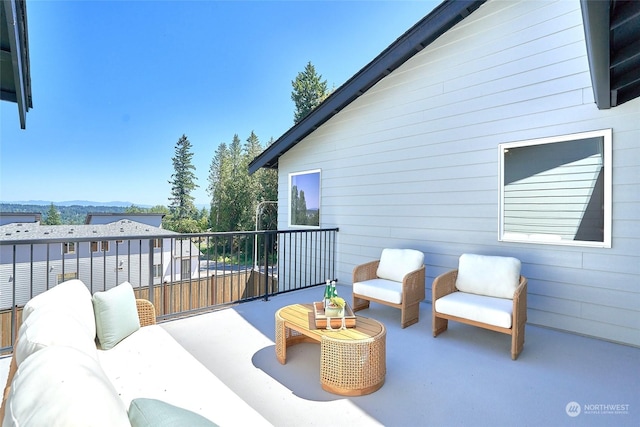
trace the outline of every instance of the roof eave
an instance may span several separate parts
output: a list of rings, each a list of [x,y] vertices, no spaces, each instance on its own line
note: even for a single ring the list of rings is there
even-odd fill
[[[26,2],[23,0],[3,0],[2,5],[4,13],[10,52],[2,51],[3,60],[11,61],[13,84],[15,88],[15,92],[6,92],[2,94],[2,99],[17,103],[19,115],[20,125],[22,129],[26,129],[26,114],[32,106],[31,87],[29,65],[28,35],[26,9]]]
[[[611,98],[610,65],[610,34],[609,30],[610,14],[610,2],[606,1],[580,0],[583,19],[588,59],[595,102],[599,109],[610,109],[612,106]]]
[[[252,174],[262,167],[277,169],[279,157],[364,93],[378,82],[431,43],[482,5],[487,0],[447,0],[442,3],[394,42],[372,61],[336,90],[322,103],[302,120],[291,128],[258,156],[249,165],[249,173]]]

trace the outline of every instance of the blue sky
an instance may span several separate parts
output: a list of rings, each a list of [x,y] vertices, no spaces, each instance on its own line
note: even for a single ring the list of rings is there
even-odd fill
[[[210,202],[206,191],[209,166],[219,143],[230,143],[235,133],[244,142],[253,130],[263,144],[272,138],[277,139],[293,125],[292,81],[310,60],[331,88],[340,86],[437,5],[440,1],[168,1],[128,0],[93,1],[27,0],[33,107],[27,114],[27,130],[20,129],[16,104],[0,101],[0,201],[43,200],[56,202],[69,200],[124,201],[142,205],[168,205],[175,143],[185,133],[193,146],[198,188],[194,193],[198,206]]]

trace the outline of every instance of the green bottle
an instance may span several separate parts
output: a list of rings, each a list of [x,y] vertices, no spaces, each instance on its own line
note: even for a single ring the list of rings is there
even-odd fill
[[[330,301],[330,299],[332,296],[331,289],[330,280],[327,280],[326,282],[324,294],[324,302],[323,300],[324,308],[326,308],[327,307]]]

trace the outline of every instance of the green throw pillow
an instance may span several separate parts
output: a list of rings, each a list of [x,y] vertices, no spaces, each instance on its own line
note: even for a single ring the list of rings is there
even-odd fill
[[[183,408],[177,407],[160,400],[144,398],[137,398],[132,401],[129,408],[128,416],[132,427],[180,427],[184,426],[195,427],[208,427],[217,426],[216,424],[200,415]]]
[[[127,282],[123,283],[105,292],[96,292],[93,297],[93,303],[97,335],[100,345],[103,350],[107,350],[112,348],[123,339],[139,329],[140,325],[135,298],[135,295],[131,284]]]

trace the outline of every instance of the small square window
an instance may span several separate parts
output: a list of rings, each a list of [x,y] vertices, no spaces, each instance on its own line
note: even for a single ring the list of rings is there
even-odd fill
[[[75,253],[75,242],[66,242],[68,243],[63,243],[63,254],[71,254]]]

